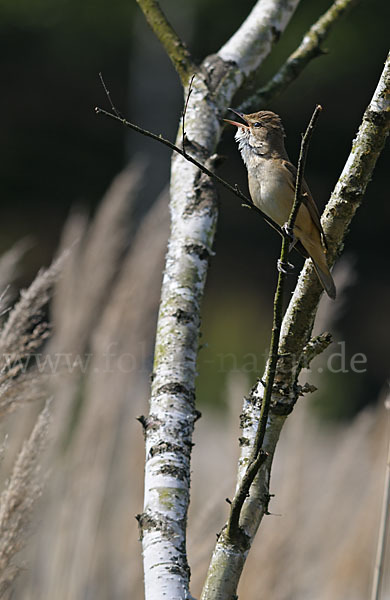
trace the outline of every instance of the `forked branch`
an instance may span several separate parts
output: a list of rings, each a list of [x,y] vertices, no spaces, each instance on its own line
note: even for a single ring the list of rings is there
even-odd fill
[[[305,34],[298,48],[288,57],[286,61],[277,73],[273,76],[269,82],[241,104],[239,110],[243,112],[248,112],[267,107],[272,99],[280,94],[300,75],[311,60],[325,53],[321,48],[321,44],[328,36],[332,29],[339,19],[355,6],[361,0],[336,0],[332,6],[319,18]]]

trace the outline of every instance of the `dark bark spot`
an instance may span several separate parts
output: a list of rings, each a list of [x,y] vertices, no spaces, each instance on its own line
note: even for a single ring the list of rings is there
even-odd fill
[[[189,244],[185,245],[185,251],[189,254],[195,254],[201,260],[208,260],[210,256],[210,252],[209,251],[204,245],[200,244]]]
[[[137,420],[141,423],[144,428],[146,428],[146,424],[147,420],[145,416],[144,415],[141,415],[135,419]]]
[[[239,437],[239,443],[240,447],[249,446],[249,439],[245,437]]]
[[[281,31],[277,28],[274,26],[272,26],[271,29],[272,41],[273,43],[277,43],[279,40],[281,35]]]
[[[156,395],[167,394],[175,395],[185,397],[190,403],[194,402],[195,398],[194,391],[190,390],[182,384],[178,382],[172,382],[163,385],[156,391]]]
[[[204,212],[207,214],[213,215],[217,209],[217,192],[214,183],[210,177],[204,173],[199,171],[199,173],[196,177],[194,183],[194,194],[193,196],[186,206],[183,215],[188,216],[192,215],[195,211]]]
[[[283,397],[277,400],[273,400],[272,404],[270,408],[270,412],[275,415],[281,416],[285,416],[289,415],[292,411],[295,405],[298,396],[294,396],[294,398],[289,397],[287,402]]]
[[[179,308],[171,315],[176,318],[179,323],[185,324],[193,321],[196,316],[195,314],[183,310]]]
[[[195,422],[201,418],[202,417],[202,413],[198,410],[194,410],[194,422]]]
[[[187,444],[179,445],[161,441],[157,444],[151,447],[149,452],[151,457],[168,452],[176,454],[184,455],[185,457],[189,458],[191,453],[191,445]]]
[[[378,112],[369,110],[366,110],[366,111],[364,115],[364,120],[368,121],[378,127],[382,127],[386,126],[390,118],[390,115],[389,111]]]
[[[206,83],[211,93],[216,92],[219,86],[224,79],[230,72],[233,69],[237,69],[237,64],[233,61],[224,61],[219,55],[214,54],[208,56],[203,63],[201,69],[205,77]]]
[[[196,141],[189,138],[185,134],[185,150],[192,150],[196,157],[199,161],[204,161],[208,159],[209,155],[209,151],[207,148]]]
[[[173,477],[182,481],[186,481],[189,479],[189,475],[186,469],[177,467],[173,465],[165,464],[166,465],[162,465],[160,469],[158,469],[158,473],[162,474],[163,475],[169,475]]]

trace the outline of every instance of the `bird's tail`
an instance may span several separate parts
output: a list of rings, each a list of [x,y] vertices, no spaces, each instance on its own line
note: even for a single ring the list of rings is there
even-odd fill
[[[301,228],[298,238],[311,259],[315,268],[319,280],[327,295],[332,299],[336,299],[336,288],[327,263],[326,254],[322,245],[319,230],[310,231],[310,235],[303,235],[303,232]]]
[[[333,278],[327,265],[325,261],[321,261],[321,265],[312,258],[313,263],[318,277],[324,289],[328,296],[332,299],[336,299],[336,289]]]

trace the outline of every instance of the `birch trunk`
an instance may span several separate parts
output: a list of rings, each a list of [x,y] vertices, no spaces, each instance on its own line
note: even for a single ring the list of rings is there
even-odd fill
[[[211,254],[217,219],[216,192],[213,183],[195,167],[180,156],[174,156],[172,161],[171,182],[171,235],[169,241],[158,322],[149,416],[144,421],[146,440],[146,456],[144,510],[138,517],[141,533],[143,549],[146,600],[162,599],[179,600],[189,597],[189,569],[186,556],[186,524],[189,499],[191,440],[197,413],[195,409],[195,383],[201,301],[203,294],[209,258]],[[270,51],[275,34],[283,31],[300,0],[264,0],[258,2],[237,32],[218,54],[207,58],[195,76],[186,114],[187,151],[212,169],[213,153],[219,139],[221,128],[219,118],[246,77],[258,67]],[[182,135],[180,130],[176,143],[181,144]]]

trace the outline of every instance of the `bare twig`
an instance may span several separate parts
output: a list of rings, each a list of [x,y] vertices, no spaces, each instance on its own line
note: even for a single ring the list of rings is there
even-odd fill
[[[185,118],[191,93],[192,93],[192,85],[195,75],[193,74],[190,80],[186,99],[182,113],[182,147],[184,155],[186,155],[185,148],[185,139],[186,135],[185,130]]]
[[[302,139],[300,155],[298,160],[294,201],[288,223],[288,229],[293,231],[294,226],[302,199],[301,194],[302,181],[306,162],[308,147],[317,120],[322,109],[322,105],[317,105],[314,111],[306,131]],[[287,258],[287,251],[286,256]]]
[[[106,85],[101,72],[99,72],[99,77],[104,90],[111,107],[112,110],[118,118],[122,119],[123,118],[121,114],[117,109],[113,103],[108,87]]]
[[[375,566],[371,596],[371,600],[380,600],[381,587],[383,575],[383,568],[385,556],[387,534],[389,526],[390,508],[390,436],[389,434],[388,443],[388,451],[385,475],[384,489],[383,496],[381,517],[378,538],[377,552]],[[384,404],[390,417],[390,396]],[[390,422],[388,418],[388,429],[390,434]]]
[[[206,166],[199,162],[189,154],[161,135],[157,135],[132,123],[126,119],[115,114],[109,112],[99,107],[95,107],[96,114],[102,114],[114,120],[119,121],[123,125],[132,129],[165,145],[199,168],[204,173],[222,185],[240,199],[245,206],[252,209],[263,217],[263,219],[281,235],[285,235],[279,226],[262,211],[255,206],[251,199],[241,192],[237,185],[233,186],[207,168]]]
[[[197,69],[187,48],[165,16],[157,0],[137,0],[138,3],[149,25],[164,48],[181,80],[183,87],[187,84],[189,78]]]
[[[241,510],[253,481],[261,466],[267,458],[267,454],[262,449],[271,401],[273,387],[279,355],[279,343],[283,314],[283,299],[286,276],[286,271],[280,267],[274,301],[273,323],[270,348],[268,360],[269,365],[258,426],[247,469],[242,479],[239,487],[233,500],[227,526],[227,537],[231,542],[238,541],[240,537],[239,521]],[[288,230],[293,231],[294,226],[302,199],[301,188],[305,163],[309,144],[314,127],[322,108],[317,104],[302,141],[298,163],[295,190],[295,195],[287,226]],[[279,262],[282,266],[286,262],[289,251],[289,242],[287,237],[283,237]]]
[[[321,44],[329,34],[331,30],[340,18],[355,6],[360,0],[336,0],[333,4],[306,33],[297,49],[290,55],[284,64],[268,83],[241,104],[239,110],[243,112],[249,112],[252,108],[258,110],[269,105],[269,102],[286,89],[299,76],[310,61],[315,58],[325,53],[321,48]]]

